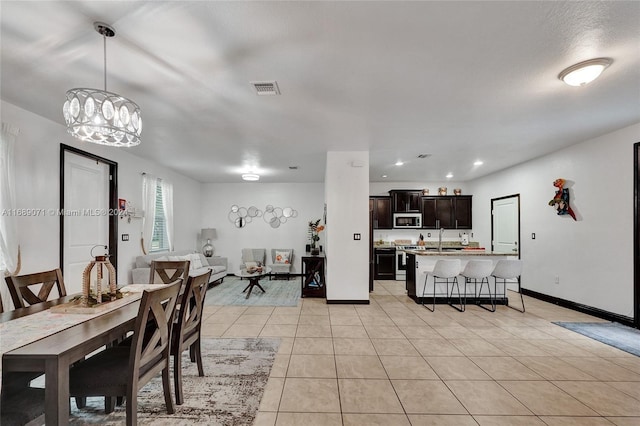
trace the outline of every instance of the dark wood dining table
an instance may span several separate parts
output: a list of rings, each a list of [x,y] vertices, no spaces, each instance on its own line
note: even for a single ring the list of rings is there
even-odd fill
[[[133,329],[138,311],[140,298],[133,298],[131,302],[102,315],[97,316],[4,353],[2,357],[2,400],[7,395],[11,395],[21,381],[11,380],[23,372],[45,372],[45,424],[50,425],[65,425],[69,423],[69,366],[92,352],[109,343],[114,341]],[[0,323],[45,310],[64,301],[56,301],[42,306],[33,306],[25,309],[34,308],[30,311],[22,311],[18,310],[2,314]],[[37,320],[36,314],[33,319]]]

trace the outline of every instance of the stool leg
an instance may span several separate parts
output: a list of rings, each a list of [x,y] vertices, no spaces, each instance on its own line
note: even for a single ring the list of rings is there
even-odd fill
[[[460,287],[456,276],[453,279],[453,283],[451,292],[450,297],[453,297],[453,292],[454,286],[457,287],[457,290],[459,302],[459,307],[455,305],[449,300],[448,303],[449,305],[460,312],[464,312],[466,308],[466,277],[465,280],[465,300],[463,304],[463,299],[460,293]],[[447,291],[448,289],[448,278],[447,280]]]
[[[481,285],[480,290],[478,297],[477,305],[482,308],[486,310],[491,312],[495,312],[496,308],[495,291],[495,287],[494,290],[494,296],[492,296],[490,289],[490,284],[488,278],[489,277],[483,277],[481,281]],[[488,308],[479,301],[482,293],[482,289],[484,285],[485,281],[486,281],[488,291],[489,295],[490,303],[491,308]]]
[[[426,308],[432,312],[434,312],[435,308],[435,276],[434,279],[434,293],[433,306],[431,309],[426,305],[425,304],[425,293],[429,274],[427,273],[425,277],[425,282],[423,287],[422,298],[422,305]]]
[[[522,309],[517,308],[508,304],[506,305],[510,308],[523,313],[525,312],[525,308],[522,291],[521,290],[521,279],[518,275],[517,279],[518,281],[518,291],[520,295],[522,307]],[[505,294],[506,295],[506,288],[507,282],[506,284],[506,279],[503,279],[504,288]]]

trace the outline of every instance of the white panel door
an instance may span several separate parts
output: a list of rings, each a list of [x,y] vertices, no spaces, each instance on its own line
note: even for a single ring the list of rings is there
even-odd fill
[[[64,227],[63,246],[64,252],[63,270],[65,286],[68,294],[82,292],[82,276],[84,269],[91,260],[91,249],[96,245],[109,245],[109,165],[95,160],[66,151],[64,169],[65,173],[64,180],[65,185],[64,192]],[[95,253],[104,254],[104,249],[97,248]]]
[[[493,237],[492,246],[492,250],[495,252],[505,253],[518,252],[519,248],[519,219],[518,215],[519,209],[519,196],[515,196],[507,198],[492,200],[492,233]]]

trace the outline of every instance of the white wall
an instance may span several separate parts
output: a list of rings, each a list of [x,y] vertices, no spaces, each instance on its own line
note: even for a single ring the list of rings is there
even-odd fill
[[[640,141],[640,123],[578,144],[546,156],[471,182],[470,191],[474,196],[473,219],[475,236],[481,244],[490,247],[491,218],[490,213],[490,199],[519,193],[521,205],[521,255],[524,262],[523,287],[538,292],[583,304],[633,318],[633,144]],[[573,182],[570,187],[572,209],[576,211],[579,220],[575,221],[568,216],[559,216],[548,204],[556,192],[552,184],[557,177]],[[531,240],[531,233],[536,233],[536,240]],[[559,284],[555,284],[555,276],[559,276]]]
[[[327,155],[325,179],[325,194],[327,206],[327,300],[369,300],[369,212],[368,208],[369,188],[369,152],[330,152]],[[354,241],[354,233],[361,233],[361,240]]]
[[[252,183],[222,184],[203,184],[201,209],[199,213],[199,228],[216,228],[218,238],[212,242],[216,255],[227,257],[229,264],[229,273],[237,270],[241,262],[241,248],[267,248],[267,263],[271,264],[270,253],[271,248],[294,248],[293,273],[300,273],[300,256],[305,253],[305,245],[309,243],[308,236],[308,221],[322,219],[324,210],[324,183],[304,183],[296,184],[282,183],[274,184]],[[261,217],[255,218],[243,228],[237,229],[228,217],[232,205],[243,207],[255,206],[264,212],[267,205],[284,208],[291,207],[298,212],[297,218],[291,218],[277,228],[273,228]],[[320,244],[324,245],[325,232],[320,232]],[[198,240],[199,248],[203,244]]]
[[[60,143],[66,144],[114,161],[118,162],[118,197],[127,199],[137,207],[141,208],[141,172],[149,172],[164,178],[174,184],[175,249],[195,249],[200,220],[201,204],[201,184],[159,165],[131,154],[126,148],[113,148],[80,142],[67,133],[61,115],[60,122],[54,122],[2,101],[1,120],[20,128],[15,147],[16,195],[16,208],[59,209],[59,171]],[[17,221],[22,257],[22,273],[30,273],[59,267],[59,216],[46,216],[40,217],[20,217]],[[129,233],[131,239],[127,242],[118,241],[118,283],[130,283],[130,271],[136,256],[142,254],[140,246],[141,219],[133,219],[130,224],[124,219],[120,219],[118,234]],[[149,140],[145,140],[141,143],[154,144]]]

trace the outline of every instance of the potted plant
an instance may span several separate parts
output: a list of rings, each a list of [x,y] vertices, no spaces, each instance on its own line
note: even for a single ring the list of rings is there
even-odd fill
[[[319,233],[326,228],[322,225],[320,225],[320,219],[309,222],[309,236],[311,244],[311,255],[318,255],[319,253],[318,240],[319,242]]]

